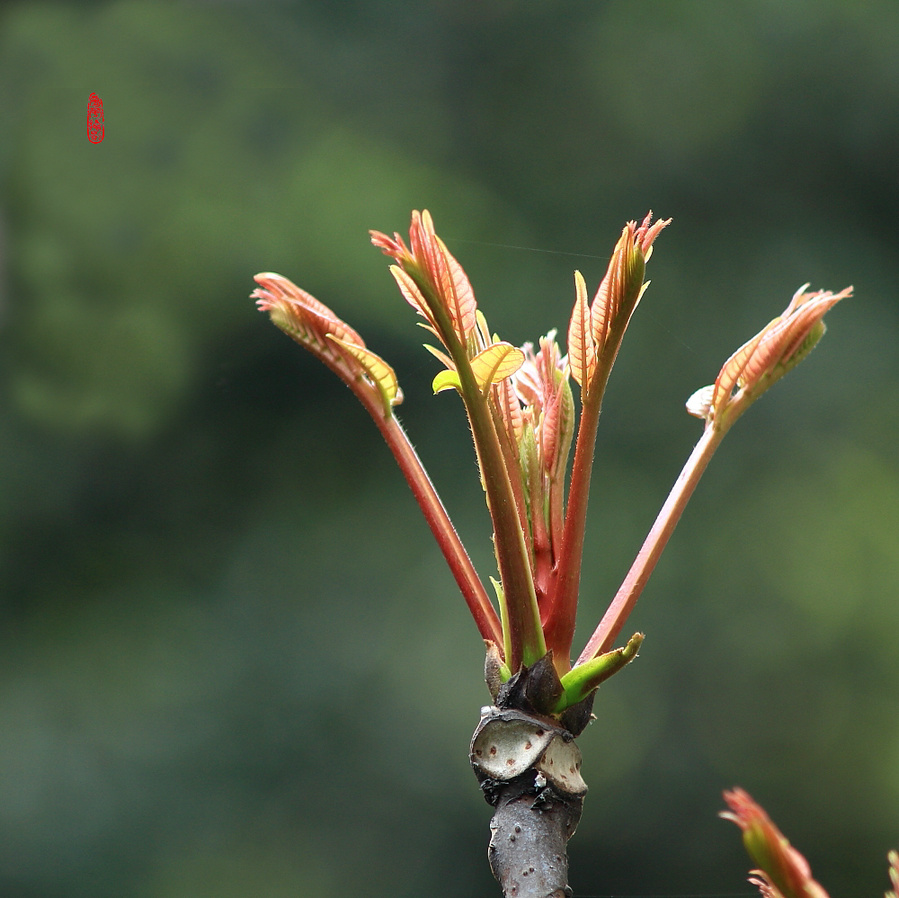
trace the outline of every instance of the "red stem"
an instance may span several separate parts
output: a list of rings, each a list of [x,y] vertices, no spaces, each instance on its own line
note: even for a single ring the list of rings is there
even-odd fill
[[[560,551],[556,566],[558,578],[544,629],[547,646],[553,648],[555,665],[563,665],[566,672],[570,664],[570,649],[575,627],[586,517],[596,438],[601,402],[584,403],[579,424]]]

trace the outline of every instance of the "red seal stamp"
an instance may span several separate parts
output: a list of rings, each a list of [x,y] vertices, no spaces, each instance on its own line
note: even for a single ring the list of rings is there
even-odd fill
[[[103,106],[102,99],[92,92],[89,97],[87,112],[87,135],[90,142],[96,144],[102,142],[105,132]]]

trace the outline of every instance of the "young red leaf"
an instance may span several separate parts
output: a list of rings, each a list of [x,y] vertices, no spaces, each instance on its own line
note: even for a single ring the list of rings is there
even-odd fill
[[[413,278],[402,268],[398,265],[391,265],[389,269],[395,279],[404,298],[420,315],[426,319],[432,332],[437,333],[434,318]]]
[[[434,234],[437,251],[439,281],[446,304],[460,338],[464,345],[468,335],[476,328],[476,303],[474,293],[467,276],[462,267],[449,251],[441,239]]]
[[[591,326],[591,315],[587,297],[586,282],[579,271],[575,271],[576,300],[571,316],[568,333],[568,358],[572,376],[576,383],[583,388],[591,382],[596,363],[596,355]]]
[[[327,306],[283,276],[269,272],[257,274],[254,279],[261,288],[253,291],[250,298],[255,298],[258,309],[269,313],[274,324],[314,351],[327,352],[328,346],[322,342],[327,334],[332,334],[342,339],[364,347],[364,342],[359,334],[334,314]]]
[[[721,812],[720,816],[737,824],[743,832],[743,841],[747,851],[759,869],[751,871],[756,877],[749,880],[757,886],[765,898],[828,898],[828,893],[812,876],[808,862],[789,842],[771,820],[761,806],[757,804],[745,790],[739,788],[725,792],[723,797],[731,810]]]
[[[521,435],[523,424],[523,416],[521,404],[515,390],[512,378],[506,378],[495,385],[495,392],[496,405],[502,419],[510,444],[516,446]]]
[[[695,392],[688,402],[688,412],[709,421],[721,422],[726,415],[732,421],[773,384],[805,358],[825,333],[824,316],[836,303],[852,294],[851,286],[836,294],[829,291],[806,293],[807,283],[797,291],[783,313],[771,321],[766,327],[737,350],[723,365],[709,394],[708,388]]]

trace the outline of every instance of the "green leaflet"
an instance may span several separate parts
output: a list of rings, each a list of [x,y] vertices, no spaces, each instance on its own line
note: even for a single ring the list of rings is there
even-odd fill
[[[457,371],[450,369],[445,369],[437,374],[432,382],[432,389],[435,394],[454,387],[457,391],[461,392],[461,384]]]
[[[561,680],[564,691],[553,712],[557,714],[569,707],[583,700],[605,680],[620,670],[635,658],[644,638],[643,633],[635,633],[625,646],[598,656],[587,662],[577,666],[563,676]]]
[[[471,367],[480,390],[485,397],[490,386],[503,380],[518,371],[525,359],[524,353],[504,340],[493,344],[480,352],[471,359]]]
[[[491,576],[490,581],[496,594],[499,606],[504,645],[503,650],[505,659],[510,659],[512,651],[508,609],[504,591],[501,583],[496,579]],[[504,676],[506,671],[512,674],[505,662],[501,671],[501,676]]]
[[[481,351],[470,360],[471,369],[480,392],[485,396],[492,385],[498,383],[514,374],[524,362],[524,353],[519,349],[504,341],[499,341]],[[461,381],[456,370],[447,369],[438,373],[432,383],[434,394],[453,387],[461,393]],[[442,354],[427,345],[426,348],[437,357],[441,358]]]
[[[342,340],[331,334],[327,334],[327,338],[340,346],[359,362],[366,374],[381,394],[386,418],[392,414],[392,406],[399,404],[403,399],[394,370],[379,356],[367,349],[356,344]]]

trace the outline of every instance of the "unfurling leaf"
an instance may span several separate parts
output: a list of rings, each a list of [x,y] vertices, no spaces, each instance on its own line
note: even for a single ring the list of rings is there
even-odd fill
[[[693,393],[689,398],[685,404],[687,412],[691,415],[698,418],[705,419],[709,413],[716,385],[712,384],[701,388]]]
[[[885,893],[885,898],[899,898],[899,852],[894,850],[889,852],[888,856],[888,860],[890,864],[890,878],[892,885],[892,890]]]
[[[570,321],[568,333],[568,358],[572,376],[577,384],[582,388],[591,381],[596,362],[596,355],[591,326],[591,315],[587,297],[587,289],[583,276],[579,271],[575,271],[576,300]]]
[[[446,299],[448,308],[460,337],[464,344],[466,336],[476,327],[476,302],[473,290],[467,276],[462,267],[449,251],[441,239],[434,234],[434,239],[439,249],[439,272],[443,295]]]
[[[744,846],[753,861],[759,868],[750,872],[754,875],[749,881],[758,887],[765,898],[828,898],[828,892],[812,877],[810,867],[804,856],[794,848],[771,820],[763,808],[755,802],[745,790],[738,788],[724,793],[724,797],[730,809],[719,814],[722,818],[730,820],[742,829]]]
[[[394,370],[380,356],[361,346],[338,338],[332,334],[327,334],[328,339],[342,347],[359,362],[366,374],[381,394],[384,403],[385,415],[390,416],[392,407],[401,403],[403,398]]]
[[[447,347],[453,340],[449,332],[443,333],[438,321],[441,317],[464,346],[476,326],[476,303],[473,290],[463,269],[435,232],[433,222],[427,210],[413,212],[410,228],[410,248],[406,245],[398,234],[391,238],[381,232],[371,231],[372,243],[397,262],[391,269],[406,300],[427,319]]]
[[[504,341],[493,344],[480,352],[471,359],[471,368],[481,393],[486,396],[491,386],[513,375],[523,364],[525,356],[522,350]]]
[[[432,389],[435,394],[453,388],[461,393],[461,384],[458,373],[453,369],[445,369],[438,373],[432,381]]]
[[[398,265],[392,265],[388,268],[396,281],[405,300],[423,317],[429,322],[430,329],[436,333],[436,326],[433,316],[424,299],[419,288],[412,277]]]
[[[498,393],[497,404],[507,435],[511,445],[517,445],[524,424],[521,404],[515,390],[512,379],[506,379],[497,384]]]
[[[728,418],[731,423],[753,402],[785,374],[801,362],[811,351],[825,332],[823,317],[836,303],[852,294],[851,286],[836,294],[829,291],[805,292],[809,284],[804,284],[794,295],[786,310],[735,352],[723,365],[713,386],[696,392],[688,401],[687,408],[689,413],[712,422]]]
[[[270,272],[257,274],[254,279],[260,285],[250,296],[255,298],[260,311],[268,312],[273,323],[279,328],[315,354],[326,353],[330,350],[324,338],[329,334],[360,346],[365,345],[360,335],[334,314],[330,308],[283,276]]]
[[[587,662],[578,665],[562,676],[561,681],[564,692],[553,712],[559,713],[585,699],[604,681],[620,670],[636,657],[644,638],[643,633],[635,633],[625,646],[598,656]]]
[[[655,235],[668,222],[657,222],[652,237],[646,246],[639,238],[636,222],[630,222],[624,228],[614,250],[606,273],[599,287],[591,307],[591,325],[593,341],[598,355],[605,353],[609,344],[611,351],[615,352],[629,320],[645,288],[643,277],[645,270],[645,251],[650,247]],[[640,228],[646,229],[652,216],[650,212]]]

